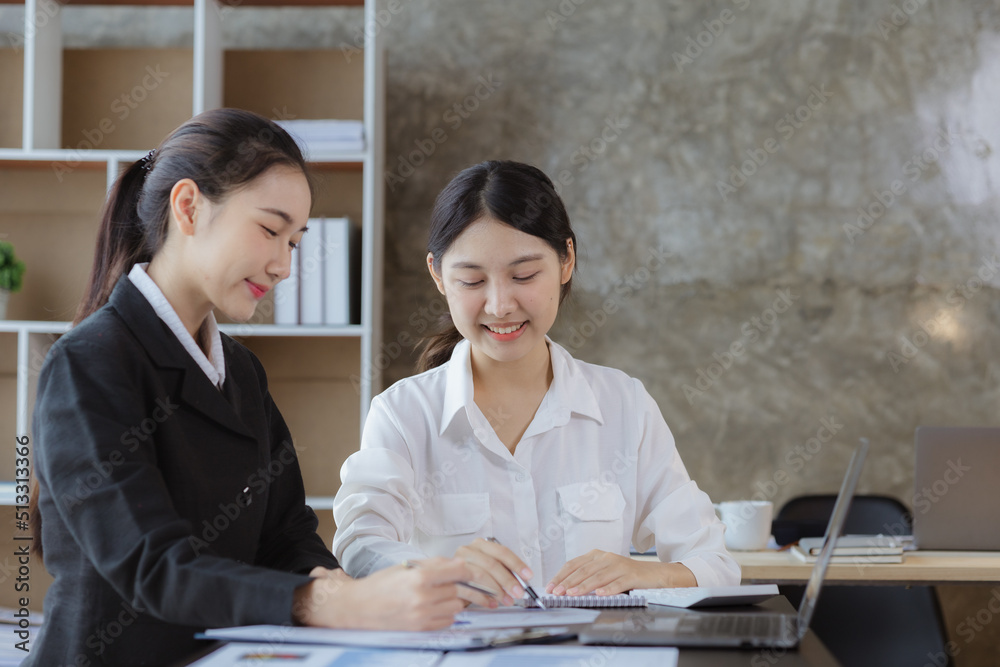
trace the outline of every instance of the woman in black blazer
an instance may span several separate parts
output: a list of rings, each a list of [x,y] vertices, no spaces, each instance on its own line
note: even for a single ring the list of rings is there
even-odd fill
[[[345,576],[316,532],[317,519],[306,503],[300,471],[288,430],[269,393],[263,367],[249,350],[218,331],[211,311],[216,307],[235,319],[248,321],[263,294],[288,275],[292,249],[302,236],[312,200],[304,162],[294,142],[274,123],[247,111],[217,110],[201,114],[176,130],[154,152],[128,169],[114,186],[103,215],[93,273],[74,328],[52,347],[41,370],[33,425],[37,487],[34,522],[53,583],[45,599],[45,623],[24,665],[148,665],[172,663],[201,648],[193,635],[204,628],[244,624],[306,624],[350,628],[425,629],[446,627],[463,605],[454,582],[471,577],[461,562],[437,561],[418,569],[394,568],[357,582]]]

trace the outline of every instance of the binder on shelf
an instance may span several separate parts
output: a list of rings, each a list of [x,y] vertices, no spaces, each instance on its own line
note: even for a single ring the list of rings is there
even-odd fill
[[[299,323],[305,325],[324,325],[323,304],[323,283],[324,225],[320,224],[320,220],[310,219],[300,244],[299,289]]]
[[[275,324],[291,324],[337,326],[349,325],[360,321],[359,260],[359,234],[349,218],[313,218],[308,221],[308,230],[302,237],[290,277],[278,285],[275,291]]]
[[[352,323],[352,298],[356,291],[352,278],[355,266],[354,255],[356,236],[353,226],[348,218],[326,218],[320,220],[323,227],[324,255],[324,325],[346,325]]]
[[[279,325],[297,325],[299,321],[299,264],[301,257],[301,252],[295,252],[292,256],[289,277],[277,284],[274,289],[274,324]]]

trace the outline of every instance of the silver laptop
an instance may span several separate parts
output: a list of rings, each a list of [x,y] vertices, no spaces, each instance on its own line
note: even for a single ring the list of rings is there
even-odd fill
[[[698,646],[706,647],[796,647],[805,635],[812,617],[837,537],[841,534],[869,447],[868,441],[863,438],[853,455],[839,493],[827,528],[824,546],[817,559],[809,579],[798,614],[782,614],[764,611],[731,613],[679,611],[675,613],[631,613],[626,619],[602,622],[600,618],[588,629],[579,634],[580,643],[588,644]]]
[[[913,533],[916,548],[926,550],[1000,550],[1000,515],[996,512],[1000,501],[1000,427],[933,427],[921,426],[915,432],[915,491],[913,499]]]

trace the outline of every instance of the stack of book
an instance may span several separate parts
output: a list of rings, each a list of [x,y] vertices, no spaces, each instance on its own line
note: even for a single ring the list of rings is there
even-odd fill
[[[896,537],[889,535],[857,535],[838,537],[830,563],[858,564],[901,563],[903,559],[903,543]],[[792,553],[805,562],[815,562],[823,547],[824,538],[804,538],[790,548]]]
[[[358,234],[348,218],[315,218],[308,221],[307,230],[292,257],[290,276],[274,288],[274,321],[276,325],[323,325],[330,326],[347,325],[357,320],[359,300],[356,285],[358,250]]]
[[[308,159],[316,159],[328,154],[343,152],[359,152],[364,150],[364,133],[363,122],[359,120],[335,120],[331,119],[315,120],[281,120],[275,121],[293,137]]]

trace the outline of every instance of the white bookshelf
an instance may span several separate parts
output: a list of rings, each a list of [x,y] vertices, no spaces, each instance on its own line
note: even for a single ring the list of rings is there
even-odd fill
[[[381,389],[381,370],[376,363],[381,331],[384,129],[384,52],[380,33],[367,33],[362,59],[349,64],[338,49],[286,50],[227,50],[221,33],[225,14],[254,6],[358,6],[366,25],[374,25],[379,3],[344,0],[253,0],[223,5],[214,0],[193,0],[191,49],[63,49],[62,4],[44,2],[45,22],[34,22],[40,0],[25,0],[25,36],[23,54],[0,48],[0,68],[24,66],[19,142],[14,140],[16,117],[0,135],[0,229],[27,265],[24,291],[12,296],[8,316],[0,325],[0,401],[14,394],[14,410],[0,404],[0,428],[8,445],[16,436],[31,435],[30,420],[40,363],[52,343],[67,330],[92,260],[101,202],[121,169],[145,155],[169,130],[201,111],[225,105],[247,108],[274,117],[269,112],[240,102],[277,96],[301,118],[338,117],[364,121],[364,150],[307,155],[320,188],[312,211],[315,216],[350,217],[361,233],[360,321],[346,326],[278,326],[265,319],[251,324],[222,324],[222,330],[250,347],[263,361],[275,399],[285,415],[300,453],[309,500],[322,516],[324,530],[332,537],[332,499],[339,482],[339,463],[358,447],[360,431],[372,396]],[[140,105],[131,118],[123,119],[97,148],[80,148],[78,139],[96,125],[91,110],[106,106],[102,90],[125,90],[145,60],[169,63],[171,77],[164,80],[164,101]],[[97,70],[95,100],[80,99],[80,78]],[[259,67],[260,79],[227,78],[227,62],[235,73]],[[12,481],[13,461],[0,469],[0,492]],[[16,109],[0,100],[0,113],[16,116]],[[128,4],[162,6],[162,0],[137,0]],[[281,92],[268,92],[267,81],[282,83]],[[13,503],[9,493],[0,493],[0,506]],[[191,1],[168,2],[191,7]],[[106,4],[72,0],[72,4]],[[304,61],[313,67],[290,66]]]

